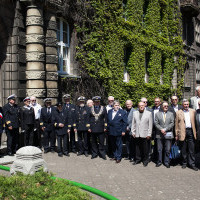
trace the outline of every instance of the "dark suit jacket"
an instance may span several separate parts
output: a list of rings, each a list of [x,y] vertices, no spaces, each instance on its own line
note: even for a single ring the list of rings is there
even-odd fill
[[[93,106],[90,110],[90,114],[89,118],[90,122],[90,128],[93,133],[100,133],[104,132],[104,129],[107,129],[107,111],[105,107],[103,107],[103,111],[99,117],[98,116],[98,120],[95,120],[95,117],[93,113],[92,112]],[[94,107],[94,111],[97,115],[100,112],[101,108],[101,107],[100,105],[98,109],[95,109]]]
[[[168,109],[168,111],[172,112],[174,115],[175,118],[176,114],[176,113],[172,105],[170,105]],[[182,105],[178,105],[178,110],[182,109]]]
[[[126,132],[127,124],[127,117],[126,112],[121,109],[120,108],[113,119],[112,118],[113,109],[108,111],[108,126],[109,134],[115,136],[121,136],[122,134],[122,132]]]
[[[7,127],[13,126],[11,127],[15,128],[19,128],[19,108],[16,104],[13,106],[12,106],[8,103],[4,105],[3,110],[5,121]]]
[[[25,130],[25,125],[29,125],[31,124],[35,125],[35,117],[34,108],[31,107],[30,110],[26,108],[24,106],[20,108],[20,114],[21,126],[22,130]]]
[[[196,112],[196,126],[197,136],[197,140],[200,140],[200,109],[197,109]]]
[[[72,126],[75,125],[75,120],[76,122],[75,115],[75,108],[76,108],[74,104],[69,104],[69,107],[66,106],[66,103],[64,103],[63,108],[64,112],[68,112],[69,117],[71,120],[72,125],[71,123]]]
[[[47,112],[47,108],[46,106],[41,109],[40,124],[41,127],[45,127],[46,129],[44,130],[48,131],[55,130],[54,123],[54,118],[56,114],[56,108],[52,106],[51,107],[51,112],[49,115]]]

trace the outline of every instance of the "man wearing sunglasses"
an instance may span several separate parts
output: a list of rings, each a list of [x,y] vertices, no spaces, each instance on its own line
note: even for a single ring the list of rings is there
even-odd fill
[[[182,105],[178,105],[178,97],[174,95],[174,96],[171,97],[171,105],[170,105],[168,110],[174,114],[174,118],[176,116],[176,112],[181,109],[182,109]]]

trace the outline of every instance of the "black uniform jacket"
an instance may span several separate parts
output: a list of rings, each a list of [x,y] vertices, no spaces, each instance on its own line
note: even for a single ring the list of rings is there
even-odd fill
[[[4,125],[4,119],[3,110],[1,106],[0,109],[0,135],[3,131]]]
[[[90,112],[90,128],[93,133],[99,133],[104,132],[104,129],[107,129],[107,112],[105,107],[101,106],[100,106],[97,108],[96,109],[93,105],[93,107],[91,107]],[[95,116],[96,114],[96,118]],[[98,115],[100,116],[97,116]]]
[[[6,127],[8,127],[12,126],[14,128],[19,128],[19,108],[16,104],[12,106],[8,103],[4,105],[3,109],[4,117],[6,125]]]
[[[86,131],[88,130],[90,126],[89,119],[90,113],[90,109],[86,106],[82,107],[78,106],[76,106],[75,115],[75,123],[73,124],[74,128],[75,128],[79,131]]]
[[[56,114],[56,108],[53,106],[51,106],[51,112],[49,115],[47,112],[47,108],[46,106],[41,109],[40,124],[41,128],[44,127],[45,127],[45,131],[53,131],[55,130],[54,123],[54,118]]]
[[[31,107],[30,109],[27,108],[23,106],[23,107],[20,108],[20,116],[21,126],[22,130],[25,130],[25,125],[28,125],[33,124],[35,127],[35,119],[34,108]]]
[[[71,125],[75,124],[75,109],[76,109],[75,105],[71,104],[68,105],[70,106],[66,106],[66,102],[64,105],[63,103],[63,108],[64,112],[68,112],[69,117],[72,124]]]
[[[54,117],[54,124],[56,133],[59,137],[59,135],[63,135],[67,134],[67,130],[71,128],[71,119],[69,117],[69,113],[63,110],[62,111],[56,110],[56,113]],[[59,123],[65,124],[64,125],[64,127],[59,127]]]

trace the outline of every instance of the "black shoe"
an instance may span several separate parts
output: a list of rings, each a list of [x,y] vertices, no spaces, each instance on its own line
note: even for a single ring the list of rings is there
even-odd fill
[[[44,152],[45,154],[49,152],[49,150],[44,150]]]
[[[121,160],[116,160],[116,162],[117,164],[121,162]]]
[[[74,149],[70,152],[75,153],[76,153],[78,152]]]
[[[168,164],[165,165],[166,168],[170,168],[170,165]]]
[[[64,153],[65,156],[70,157],[70,154],[68,153]]]
[[[131,157],[130,162],[134,162],[134,159],[132,158]]]
[[[78,152],[77,156],[80,156],[84,154],[82,152]]]
[[[135,165],[140,164],[140,161],[136,161],[131,164]]]
[[[158,163],[157,162],[156,167],[160,167],[162,164],[163,163]]]
[[[186,167],[186,165],[182,165],[182,169],[185,169]]]
[[[89,156],[87,152],[84,153],[84,154],[87,158]]]
[[[106,156],[103,156],[102,158],[103,160],[107,160]]]
[[[92,155],[91,159],[94,159],[98,157],[97,155],[93,156]]]
[[[198,168],[194,166],[191,167],[191,169],[195,170],[193,171],[198,171]]]
[[[51,149],[51,153],[55,153],[55,150],[53,149]]]
[[[148,162],[142,164],[144,165],[142,166],[147,167],[148,166]]]
[[[12,152],[8,152],[8,156],[14,156],[14,154]]]
[[[62,153],[58,153],[59,158],[60,157],[63,157],[63,154]]]
[[[115,161],[117,159],[115,158],[110,158],[111,161]]]

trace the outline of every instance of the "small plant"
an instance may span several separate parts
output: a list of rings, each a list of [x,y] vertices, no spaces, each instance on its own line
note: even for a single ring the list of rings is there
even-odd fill
[[[23,175],[22,173],[18,173],[14,176],[8,177],[0,176],[0,199],[3,200],[24,200],[22,199],[31,200],[46,200],[44,199],[53,200],[89,200],[94,199],[87,193],[82,191],[78,188],[74,186],[71,186],[67,181],[58,179],[55,180],[51,179],[51,175],[42,171],[40,171],[32,175]]]

